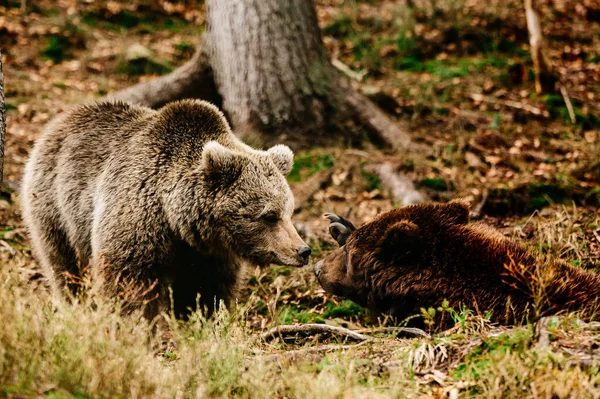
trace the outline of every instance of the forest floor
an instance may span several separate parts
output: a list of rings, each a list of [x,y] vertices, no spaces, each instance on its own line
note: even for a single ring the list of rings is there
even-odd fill
[[[55,304],[32,278],[37,271],[19,213],[18,184],[31,147],[46,121],[75,104],[94,99],[172,70],[190,58],[205,26],[203,2],[118,1],[34,0],[22,14],[19,0],[0,0],[0,36],[7,95],[6,183],[0,201],[0,397],[86,398],[91,397],[461,397],[600,397],[600,327],[580,322],[572,315],[520,327],[495,326],[466,308],[450,312],[457,324],[452,330],[421,337],[378,332],[387,320],[372,320],[359,305],[326,294],[315,281],[311,267],[297,269],[277,266],[251,271],[238,309],[206,321],[196,314],[187,322],[170,321],[178,346],[169,351],[158,351],[150,326],[139,317],[121,317],[111,308],[84,298],[71,305]],[[573,266],[600,269],[600,7],[595,1],[554,0],[542,2],[542,21],[551,59],[574,110],[570,116],[563,94],[535,94],[525,18],[521,1],[386,1],[316,0],[318,15],[328,53],[354,72],[354,84],[393,117],[409,125],[417,150],[391,153],[368,142],[359,147],[322,148],[296,154],[294,169],[289,178],[298,205],[294,221],[313,249],[313,263],[335,248],[322,213],[332,211],[361,224],[398,205],[386,187],[370,170],[372,164],[389,163],[395,171],[407,175],[430,200],[443,201],[461,197],[481,206],[482,219],[508,236],[569,261]],[[320,323],[363,331],[369,338],[363,342],[322,334],[264,341],[258,336],[277,324]]]

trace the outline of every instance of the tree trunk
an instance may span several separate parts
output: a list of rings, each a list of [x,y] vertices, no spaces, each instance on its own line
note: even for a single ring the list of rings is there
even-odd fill
[[[156,107],[179,98],[192,97],[207,98],[202,92],[213,72],[217,90],[222,100],[222,106],[237,133],[248,138],[257,138],[266,145],[278,142],[285,142],[297,148],[318,145],[333,140],[339,142],[339,133],[357,133],[364,129],[385,145],[405,149],[411,141],[405,130],[392,121],[368,99],[353,88],[350,84],[329,62],[322,41],[312,0],[207,0],[207,13],[208,30],[202,45],[192,60],[168,75],[127,89],[109,97]]]
[[[223,107],[230,117],[234,126],[251,129],[266,130],[274,129],[294,135],[297,131],[315,133],[325,127],[324,114],[335,78],[327,58],[321,39],[314,8],[310,2],[305,0],[282,1],[278,0],[207,0],[208,42],[211,60],[219,90],[223,97]]]
[[[554,91],[554,87],[557,80],[553,73],[551,63],[545,52],[543,35],[540,20],[539,13],[533,0],[525,0],[525,9],[531,49],[532,60],[534,65],[535,77],[535,85],[536,93],[550,92]]]
[[[5,100],[4,91],[4,80],[2,68],[2,55],[0,50],[0,191],[1,189],[3,180],[4,158],[5,139],[6,127]]]

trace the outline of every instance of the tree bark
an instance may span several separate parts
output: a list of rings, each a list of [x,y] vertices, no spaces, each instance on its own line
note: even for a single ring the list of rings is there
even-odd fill
[[[4,158],[5,139],[6,129],[5,99],[4,90],[4,78],[2,68],[2,55],[0,50],[0,188],[1,190],[3,180]]]
[[[258,138],[261,143],[267,145],[279,142],[285,142],[297,148],[324,144],[332,140],[339,142],[339,133],[359,132],[365,128],[378,141],[387,146],[405,149],[411,143],[407,130],[394,122],[369,100],[353,88],[328,60],[318,26],[316,12],[311,0],[207,0],[208,13],[207,17],[208,29],[202,44],[203,52],[198,50],[193,59],[170,74],[152,81],[134,86],[109,97],[155,107],[174,100],[190,96],[207,99],[204,89],[213,76],[224,110],[238,134],[249,139]]]

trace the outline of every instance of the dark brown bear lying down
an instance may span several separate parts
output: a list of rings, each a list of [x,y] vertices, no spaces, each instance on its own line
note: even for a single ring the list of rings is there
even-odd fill
[[[373,221],[357,229],[349,221],[332,214],[325,215],[331,220],[329,230],[341,247],[315,265],[315,273],[322,287],[330,293],[346,297],[368,308],[375,314],[389,314],[399,321],[421,313],[420,308],[438,307],[445,298],[451,307],[458,309],[462,305],[482,314],[491,311],[491,321],[510,324],[526,321],[534,315],[540,316],[566,310],[582,310],[582,317],[589,319],[594,315],[600,290],[600,275],[576,268],[556,260],[547,259],[505,237],[493,228],[480,223],[468,224],[469,207],[463,201],[453,201],[445,204],[419,204],[396,209],[380,215]]]

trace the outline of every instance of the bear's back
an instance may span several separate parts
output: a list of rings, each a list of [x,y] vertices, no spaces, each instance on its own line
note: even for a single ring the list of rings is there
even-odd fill
[[[132,136],[148,127],[156,112],[146,108],[132,106],[121,102],[102,102],[77,107],[58,117],[47,126],[35,145],[24,174],[22,199],[25,219],[33,223],[35,219],[51,221],[65,231],[72,244],[82,252],[89,252],[89,234],[93,209],[93,200],[96,183],[111,156],[119,151]]]

